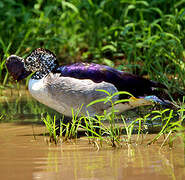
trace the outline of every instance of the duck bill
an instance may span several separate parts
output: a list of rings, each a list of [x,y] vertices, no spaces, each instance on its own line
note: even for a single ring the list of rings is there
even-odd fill
[[[25,71],[25,72],[20,75],[21,76],[16,77],[16,80],[14,77],[15,80],[20,81],[24,79],[29,76],[32,72]]]
[[[12,55],[7,59],[6,64],[8,71],[13,78],[15,80],[19,81],[25,78],[31,74],[31,72],[30,71],[26,71],[25,67],[24,66],[24,59],[21,58],[15,55]]]

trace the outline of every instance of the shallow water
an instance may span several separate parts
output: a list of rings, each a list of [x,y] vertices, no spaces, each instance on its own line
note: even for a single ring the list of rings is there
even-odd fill
[[[104,179],[108,180],[137,179],[185,179],[184,149],[180,140],[174,149],[164,148],[161,151],[159,145],[144,146],[144,145],[131,146],[126,146],[120,149],[105,148],[98,151],[94,147],[84,140],[79,140],[75,143],[66,143],[57,146],[53,145],[48,145],[45,140],[47,137],[41,135],[44,131],[43,126],[33,125],[35,126],[27,125],[23,125],[11,123],[2,123],[0,126],[0,142],[1,146],[0,151],[0,169],[1,179],[15,179],[19,180],[24,179],[43,179],[47,180],[54,179]]]
[[[61,145],[48,144],[47,141],[48,137],[44,135],[46,129],[40,123],[39,125],[40,119],[39,113],[47,110],[44,106],[40,106],[37,102],[33,101],[28,94],[24,92],[20,95],[11,97],[9,95],[1,96],[1,112],[7,113],[7,116],[0,122],[0,176],[2,180],[11,179],[18,180],[25,179],[27,180],[32,179],[36,180],[41,179],[47,180],[54,179],[59,180],[63,179],[98,180],[103,180],[142,179],[176,179],[181,180],[185,179],[185,157],[183,143],[181,139],[178,139],[175,143],[173,148],[165,147],[160,149],[161,142],[149,146],[143,145],[126,145],[119,149],[109,148],[107,146],[97,151],[97,148],[90,144],[88,144],[88,141],[83,139],[78,139],[76,143],[72,141]],[[148,135],[147,138],[151,139],[154,135]]]

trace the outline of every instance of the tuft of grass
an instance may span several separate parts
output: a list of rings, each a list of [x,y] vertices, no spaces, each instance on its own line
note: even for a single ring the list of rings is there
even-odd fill
[[[152,140],[148,142],[148,144],[155,143],[162,135],[164,136],[164,140],[161,146],[162,147],[166,144],[168,144],[172,148],[173,142],[177,137],[181,137],[183,139],[183,143],[185,139],[185,105],[184,103],[185,97],[183,97],[183,101],[180,106],[176,105],[178,108],[178,109],[175,113],[175,111],[171,109],[167,109],[160,111],[153,111],[150,113],[157,113],[153,118],[153,120],[160,118],[161,120],[161,126],[162,126],[160,131]],[[167,142],[168,140],[168,143]]]
[[[52,119],[51,117],[48,113],[46,116],[47,117],[42,117],[42,119],[49,133],[49,138],[50,136],[49,142],[54,142],[56,145],[58,142],[58,140],[57,131],[59,127],[56,126],[56,117],[55,115]]]
[[[60,137],[62,138],[63,142],[68,141],[66,140],[76,139],[78,134],[77,133],[78,129],[80,125],[81,120],[79,119],[78,118],[80,112],[82,107],[84,106],[82,105],[75,113],[72,107],[72,117],[71,121],[67,122],[67,123],[63,121],[60,122]],[[62,137],[64,134],[64,138]]]
[[[112,106],[111,107],[109,111],[110,112],[104,111],[104,114],[101,116],[96,116],[93,121],[94,122],[99,125],[101,126],[97,127],[92,125],[94,124],[90,121],[89,121],[91,126],[91,130],[97,137],[97,131],[95,134],[94,128],[100,129],[99,130],[99,138],[102,142],[102,140],[100,137],[103,135],[107,136],[106,141],[107,142],[113,147],[117,147],[122,146],[121,141],[121,136],[123,129],[123,128],[116,124],[116,119],[118,119],[117,115],[115,114],[119,111],[117,109],[116,111],[115,105],[122,102],[127,102],[130,100],[128,99],[113,101],[113,99],[115,96],[124,95],[128,95],[132,97],[133,96],[129,93],[124,91],[117,92],[113,94],[110,93],[105,90],[96,90],[99,91],[104,92],[107,96],[104,98],[93,101],[86,107],[88,107],[96,103],[102,102],[106,104],[107,103],[108,103]],[[101,122],[104,121],[108,121],[108,125],[107,127]],[[91,117],[88,117],[89,120],[92,119]]]
[[[75,114],[72,109],[72,121],[67,124],[61,122],[60,136],[57,137],[55,131],[57,131],[56,124],[56,120],[55,115],[53,119],[48,114],[43,120],[49,132],[50,138],[57,144],[61,138],[63,142],[72,138],[76,139],[77,137],[78,131],[80,128],[87,132],[85,134],[89,141],[89,143],[93,144],[99,149],[105,144],[110,145],[108,146],[119,148],[125,145],[129,145],[135,143],[139,143],[139,139],[141,139],[140,143],[143,144],[145,135],[145,139],[149,132],[148,130],[151,123],[154,128],[156,121],[159,128],[160,126],[160,130],[153,139],[150,140],[146,143],[149,145],[156,142],[159,138],[163,136],[164,140],[161,145],[162,148],[166,143],[171,147],[173,146],[173,142],[177,137],[181,137],[185,142],[185,134],[184,136],[185,128],[185,112],[184,103],[180,104],[177,110],[169,109],[153,110],[147,114],[142,117],[138,117],[128,123],[123,114],[121,116],[122,124],[118,123],[120,116],[116,115],[117,113],[115,106],[119,101],[113,101],[113,96],[121,94],[129,94],[125,92],[119,92],[114,94],[110,94],[104,90],[100,90],[108,95],[105,98],[91,102],[89,106],[99,102],[107,103],[111,103],[111,108],[109,112],[105,111],[102,115],[97,115],[94,117],[88,116],[90,115],[85,116],[80,114],[81,107]],[[133,134],[137,134],[137,138],[133,138]],[[63,133],[65,130],[65,136]],[[129,101],[128,100],[123,101]]]

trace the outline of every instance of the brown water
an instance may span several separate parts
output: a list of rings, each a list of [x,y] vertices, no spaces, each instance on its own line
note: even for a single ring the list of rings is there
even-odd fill
[[[109,148],[103,148],[98,151],[94,146],[88,144],[87,140],[78,139],[77,142],[65,143],[61,145],[47,144],[46,140],[48,137],[43,135],[45,128],[35,122],[41,121],[37,115],[41,112],[35,110],[33,114],[29,114],[34,111],[28,107],[32,106],[34,108],[38,105],[34,102],[29,106],[25,102],[25,96],[20,96],[21,100],[17,102],[13,99],[6,100],[6,104],[1,106],[3,112],[7,112],[7,118],[10,117],[12,122],[6,123],[4,122],[0,123],[0,180],[7,180],[11,179],[18,180],[27,180],[31,179],[36,180],[63,180],[73,179],[78,180],[114,180],[133,179],[137,180],[148,179],[152,180],[159,179],[173,179],[181,180],[185,179],[185,155],[183,143],[181,139],[178,139],[175,143],[173,148],[165,147],[160,149],[161,142],[149,146],[143,145],[126,145],[119,149]],[[152,138],[153,135],[148,135],[147,138]],[[20,116],[15,116],[17,111]],[[14,123],[14,119],[19,119]],[[19,105],[23,102],[23,106]],[[33,118],[37,117],[37,121]]]
[[[0,126],[0,142],[1,146],[0,151],[0,176],[2,180],[11,179],[23,180],[35,179],[33,180],[41,179],[45,180],[56,179],[94,179],[98,180],[100,179],[111,180],[134,179],[185,179],[184,149],[180,140],[173,149],[165,148],[161,150],[159,145],[143,146],[145,145],[131,146],[126,146],[120,149],[110,149],[110,148],[98,150],[84,140],[78,140],[76,144],[72,143],[66,143],[58,146],[52,145],[48,145],[45,140],[47,137],[40,135],[44,132],[44,128],[42,126],[34,125],[33,127],[30,125],[19,125],[12,123],[2,123]],[[33,137],[33,131],[37,135]]]

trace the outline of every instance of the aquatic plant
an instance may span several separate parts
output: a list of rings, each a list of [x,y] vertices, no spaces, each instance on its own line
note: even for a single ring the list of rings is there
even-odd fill
[[[95,134],[97,139],[97,136],[101,143],[102,140],[102,136],[106,136],[106,138],[104,139],[107,143],[111,144],[112,147],[117,147],[121,146],[121,136],[123,128],[120,126],[116,124],[116,119],[118,119],[117,115],[118,111],[115,107],[118,104],[122,102],[128,102],[129,100],[130,99],[126,99],[118,100],[114,102],[113,99],[115,96],[124,95],[130,96],[133,97],[130,93],[123,91],[117,92],[113,94],[110,93],[105,90],[98,90],[96,91],[101,91],[105,93],[107,97],[93,101],[86,107],[88,107],[96,103],[102,102],[107,103],[108,103],[112,106],[111,107],[108,111],[105,110],[102,116],[95,115],[97,116],[94,118],[88,116],[86,122],[87,122],[85,127],[84,128],[89,131],[90,130],[94,136]],[[108,126],[105,126],[103,122],[105,121],[108,121]],[[90,126],[90,129],[88,128],[86,128]]]
[[[1,115],[0,113],[0,122],[3,117],[2,113]]]
[[[162,119],[162,126],[161,130],[148,144],[154,143],[156,140],[160,138],[160,136],[165,135],[164,137],[165,137],[163,142],[161,146],[162,147],[165,143],[172,147],[173,143],[173,141],[178,137],[180,137],[184,140],[182,141],[185,142],[185,105],[184,103],[185,97],[183,97],[183,104],[182,102],[180,106],[178,106],[179,109],[175,112],[172,110],[166,109],[168,110],[165,110],[169,112],[167,116],[163,118]],[[164,111],[163,111],[159,114],[163,114]],[[169,140],[168,144],[167,141],[167,140]],[[185,143],[184,144],[184,148],[185,147]]]
[[[164,140],[160,147],[166,145],[167,139],[170,147],[172,146],[173,142],[177,137],[181,136],[184,142],[185,136],[184,134],[185,130],[184,124],[185,122],[185,114],[184,102],[180,106],[176,105],[179,109],[167,109],[153,110],[142,117],[138,117],[130,121],[127,121],[123,113],[121,116],[122,124],[118,123],[120,116],[117,115],[117,111],[114,106],[121,101],[112,102],[112,98],[120,94],[126,94],[131,96],[131,94],[124,92],[119,92],[114,94],[110,94],[104,90],[99,90],[106,93],[108,95],[104,98],[100,99],[94,101],[89,104],[89,106],[99,102],[110,103],[111,105],[110,112],[106,111],[101,115],[96,115],[95,117],[80,115],[80,110],[82,106],[76,114],[72,111],[72,120],[67,123],[60,122],[60,136],[57,137],[63,140],[62,142],[72,139],[76,139],[80,128],[84,131],[86,136],[89,140],[89,143],[93,144],[99,149],[105,143],[113,147],[122,147],[123,145],[127,145],[135,143],[138,144],[140,139],[142,140],[140,142],[142,145],[144,136],[146,137],[149,132],[149,127],[152,123],[152,128],[159,127],[159,131],[154,138],[150,140],[147,144],[149,145],[156,142],[161,136],[164,136]],[[56,121],[54,116],[53,120],[49,114],[44,121],[49,132],[50,138],[54,139],[55,143],[59,142],[56,137],[56,132],[54,132],[58,129],[54,127]],[[133,138],[133,134],[137,134],[137,139]],[[124,102],[130,101],[129,99],[125,99]],[[156,121],[158,125],[154,125]]]
[[[48,113],[45,118],[43,115],[42,119],[49,133],[49,142],[54,142],[56,144],[58,143],[57,132],[57,131],[59,127],[56,126],[56,117],[55,115],[52,119],[51,117]]]
[[[80,125],[80,121],[81,123],[80,119],[78,119],[79,114],[81,109],[84,106],[82,105],[75,113],[72,107],[72,118],[71,120],[66,122],[66,120],[64,123],[64,117],[62,121],[60,121],[60,137],[62,138],[63,142],[68,140],[77,138],[77,132]]]

